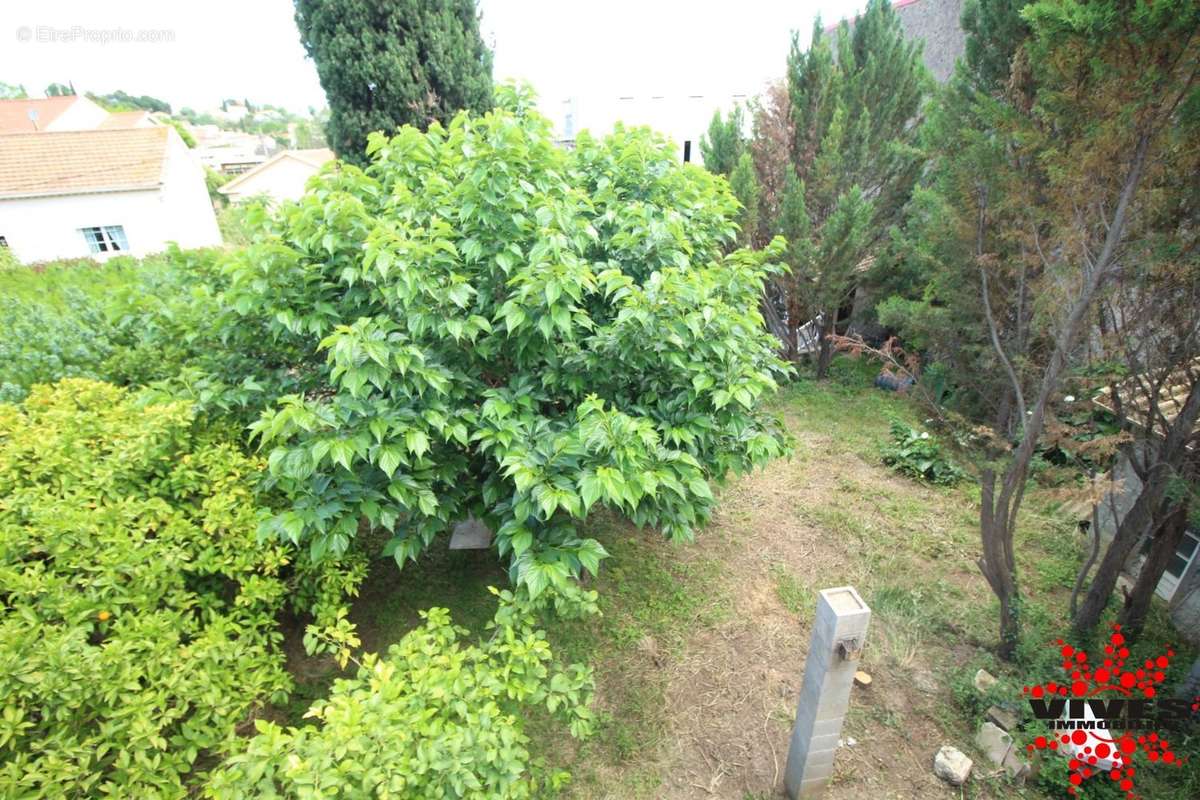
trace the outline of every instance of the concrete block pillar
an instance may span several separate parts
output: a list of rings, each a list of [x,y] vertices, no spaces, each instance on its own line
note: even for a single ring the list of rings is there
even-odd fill
[[[871,612],[854,588],[847,586],[820,591],[801,693],[785,773],[785,783],[788,796],[793,799],[815,797],[823,791],[832,773],[834,758],[860,655],[865,641]]]

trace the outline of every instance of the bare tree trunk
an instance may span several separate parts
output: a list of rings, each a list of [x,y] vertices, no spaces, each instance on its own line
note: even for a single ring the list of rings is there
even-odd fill
[[[1187,527],[1187,504],[1175,506],[1166,518],[1153,540],[1152,548],[1142,567],[1132,591],[1126,597],[1120,620],[1128,635],[1137,636],[1141,631],[1158,584],[1181,542]]]
[[[1020,635],[1020,603],[1013,546],[1016,521],[1025,490],[1029,466],[1044,424],[1046,408],[1066,369],[1069,355],[1077,340],[1100,287],[1114,274],[1118,249],[1122,244],[1130,207],[1144,168],[1150,137],[1146,132],[1140,138],[1126,174],[1118,202],[1099,254],[1094,260],[1084,253],[1083,281],[1056,335],[1054,349],[1045,368],[1036,401],[1028,413],[1022,438],[1007,463],[997,493],[995,472],[991,469],[981,470],[981,517],[980,526],[983,554],[978,565],[1000,602],[1000,657],[1008,661],[1014,656]],[[1006,354],[994,337],[993,342],[1010,378],[1021,410],[1025,410],[1021,388]],[[989,327],[994,330],[994,322],[985,301]]]
[[[994,420],[994,428],[1003,436],[1007,438],[1010,434],[1011,428],[1010,424],[1013,412],[1015,400],[1015,394],[1009,386],[1003,393],[1001,397],[1000,403],[996,410]]]
[[[1019,595],[1016,579],[1015,563],[1012,555],[1010,529],[1005,517],[1006,509],[997,508],[995,501],[996,476],[992,469],[984,469],[981,474],[981,513],[980,524],[983,553],[978,565],[1000,603],[999,655],[1009,661],[1015,654],[1020,636]]]
[[[1100,565],[1084,602],[1074,620],[1074,627],[1078,633],[1086,633],[1095,627],[1108,604],[1119,576],[1132,550],[1145,532],[1153,529],[1167,511],[1163,506],[1163,497],[1172,478],[1178,474],[1187,455],[1188,441],[1200,415],[1200,381],[1194,381],[1182,409],[1169,426],[1166,442],[1162,444],[1157,458],[1150,457],[1146,460],[1150,466],[1143,480],[1142,489],[1130,510],[1121,521]],[[1148,442],[1146,447],[1155,447],[1155,442]]]
[[[1107,607],[1119,577],[1135,547],[1145,534],[1154,529],[1161,516],[1161,488],[1144,484],[1142,490],[1134,504],[1121,520],[1092,581],[1084,601],[1074,616],[1073,624],[1077,634],[1085,634],[1095,627]]]

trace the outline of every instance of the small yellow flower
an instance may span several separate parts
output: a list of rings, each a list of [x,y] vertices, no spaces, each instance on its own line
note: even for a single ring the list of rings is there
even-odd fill
[[[101,610],[98,614],[98,619],[103,622],[111,618],[111,613],[106,610]]]

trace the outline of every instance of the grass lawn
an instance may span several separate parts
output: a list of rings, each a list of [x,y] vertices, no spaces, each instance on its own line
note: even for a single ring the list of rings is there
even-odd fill
[[[529,727],[537,754],[575,776],[566,796],[591,800],[647,798],[765,798],[778,796],[818,589],[854,584],[875,612],[862,666],[875,678],[870,689],[855,689],[843,736],[857,740],[838,754],[830,798],[917,798],[961,796],[932,775],[932,756],[942,744],[954,744],[976,760],[976,773],[962,797],[1061,797],[1064,792],[1013,785],[975,751],[972,739],[988,705],[1000,701],[1021,710],[1021,685],[1058,677],[1053,639],[1065,634],[1069,595],[1082,545],[1071,520],[1054,512],[1047,491],[1030,492],[1018,532],[1019,575],[1026,595],[1026,639],[1018,666],[999,663],[991,652],[996,640],[996,604],[978,569],[978,489],[969,481],[953,488],[926,487],[883,468],[878,455],[892,417],[919,422],[908,400],[870,387],[871,365],[845,360],[826,385],[803,380],[783,391],[776,406],[797,439],[794,456],[725,485],[713,523],[692,544],[673,544],[612,517],[589,521],[590,530],[612,554],[596,581],[603,617],[579,622],[549,622],[548,633],[565,658],[594,665],[601,725],[592,740],[577,743],[536,718]],[[381,650],[413,626],[420,608],[448,605],[458,623],[479,631],[495,606],[485,588],[507,581],[493,553],[437,552],[398,573],[388,560],[378,563],[353,612],[367,649]],[[297,657],[291,662],[302,683],[291,710],[296,715],[323,692],[334,673],[326,663]],[[1200,790],[1177,770],[1161,778],[1147,769],[1137,788],[1144,797],[1195,797]],[[1159,605],[1142,642],[1151,649],[1172,635]],[[970,684],[981,666],[1002,679],[985,699]],[[1174,669],[1185,670],[1195,654],[1181,647]],[[1051,762],[1045,772],[1065,778],[1065,768]]]

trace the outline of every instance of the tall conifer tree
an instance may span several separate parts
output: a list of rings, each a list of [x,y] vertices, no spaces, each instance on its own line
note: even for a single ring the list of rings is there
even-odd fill
[[[366,136],[377,129],[390,133],[406,123],[425,129],[433,120],[448,121],[458,110],[486,111],[492,103],[492,56],[479,34],[479,16],[474,0],[295,0],[296,20],[303,45],[314,61],[329,103],[328,142],[342,159],[365,165]]]
[[[704,165],[710,172],[730,177],[737,166],[740,156],[747,149],[743,128],[744,121],[742,107],[736,106],[724,117],[719,109],[715,111],[706,134],[700,139],[699,148]]]
[[[817,20],[808,49],[802,52],[794,35],[786,76],[794,126],[790,168],[798,180],[786,185],[803,196],[784,199],[778,228],[789,240],[796,258],[791,275],[779,279],[773,300],[786,314],[788,333],[785,350],[794,355],[798,330],[811,319],[820,319],[817,377],[825,377],[833,352],[828,336],[834,332],[840,309],[849,301],[856,285],[856,267],[874,252],[908,200],[919,173],[920,159],[916,144],[920,108],[931,79],[922,61],[920,45],[907,41],[895,12],[887,0],[871,0],[865,13],[851,27],[844,22],[831,35]]]

